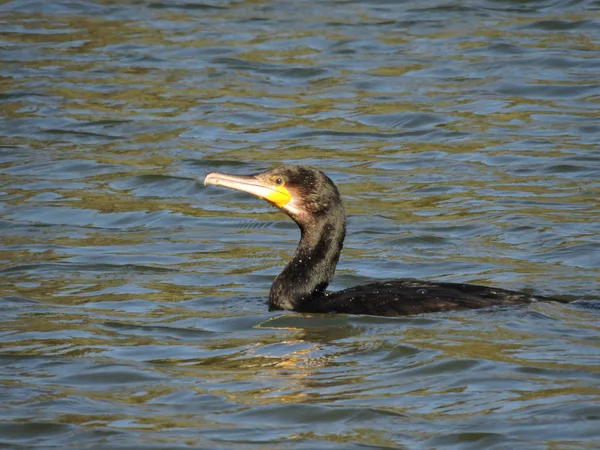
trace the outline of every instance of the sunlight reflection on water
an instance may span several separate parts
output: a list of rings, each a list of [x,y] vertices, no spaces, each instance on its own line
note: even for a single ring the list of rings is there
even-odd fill
[[[284,161],[320,166],[340,187],[348,215],[348,236],[332,288],[337,289],[384,278],[415,277],[486,284],[587,300],[600,300],[598,105],[600,97],[600,27],[598,2],[393,2],[360,0],[344,2],[187,2],[37,1],[15,0],[0,4],[2,103],[0,167],[0,241],[4,250],[0,272],[0,391],[5,407],[0,413],[0,443],[12,448],[182,448],[440,448],[594,448],[598,442],[600,347],[597,310],[574,305],[542,304],[523,308],[465,312],[396,319],[268,313],[265,301],[270,283],[294,250],[299,234],[294,224],[272,208],[238,192],[202,188],[203,175],[214,170],[248,174]]]

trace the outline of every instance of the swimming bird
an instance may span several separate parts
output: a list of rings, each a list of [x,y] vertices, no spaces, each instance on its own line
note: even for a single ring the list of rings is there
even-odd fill
[[[398,279],[390,281],[379,281],[335,292],[327,292],[327,287],[334,274],[341,252],[346,232],[346,217],[338,189],[329,177],[316,168],[296,165],[284,165],[262,173],[246,176],[240,176],[221,173],[210,173],[205,177],[204,184],[222,186],[251,194],[270,203],[287,214],[300,227],[301,237],[295,253],[291,260],[273,282],[269,296],[269,309],[274,310],[289,310],[308,313],[334,313],[385,316],[402,316],[443,311],[477,309],[496,306],[525,304],[541,301],[566,301],[514,291],[478,285],[407,279]]]

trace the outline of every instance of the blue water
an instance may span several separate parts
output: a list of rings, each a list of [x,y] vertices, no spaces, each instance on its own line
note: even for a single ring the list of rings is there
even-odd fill
[[[0,448],[147,449],[179,448],[286,449],[443,448],[462,449],[595,449],[600,447],[600,309],[600,222],[600,1],[217,1],[67,1],[15,0],[0,3]],[[570,305],[547,303],[515,308],[448,313],[395,319],[268,312],[266,300],[271,282],[292,255],[300,234],[288,217],[247,194],[201,185],[206,172],[252,173],[284,162],[319,166],[339,185],[348,215],[348,235],[332,289],[339,289],[379,279],[410,277],[491,285],[581,301]]]

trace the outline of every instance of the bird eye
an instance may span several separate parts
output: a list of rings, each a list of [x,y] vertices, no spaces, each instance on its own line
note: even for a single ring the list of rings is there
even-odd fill
[[[279,177],[275,179],[275,184],[279,186],[283,185],[283,179],[280,177]]]

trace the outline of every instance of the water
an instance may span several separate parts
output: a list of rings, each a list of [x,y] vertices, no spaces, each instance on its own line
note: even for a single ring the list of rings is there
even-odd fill
[[[292,254],[299,236],[289,218],[248,195],[201,185],[209,171],[250,173],[284,162],[318,165],[338,183],[349,215],[348,237],[332,289],[348,287],[375,279],[410,277],[479,283],[587,301],[600,300],[600,1],[294,1],[66,1],[17,0],[0,3],[0,195],[0,237],[3,249],[0,276],[0,444],[1,448],[146,449],[152,448],[319,449],[406,448],[501,449],[597,449],[600,443],[600,311],[578,305],[543,304],[527,307],[395,319],[268,312],[265,303],[271,281]]]

